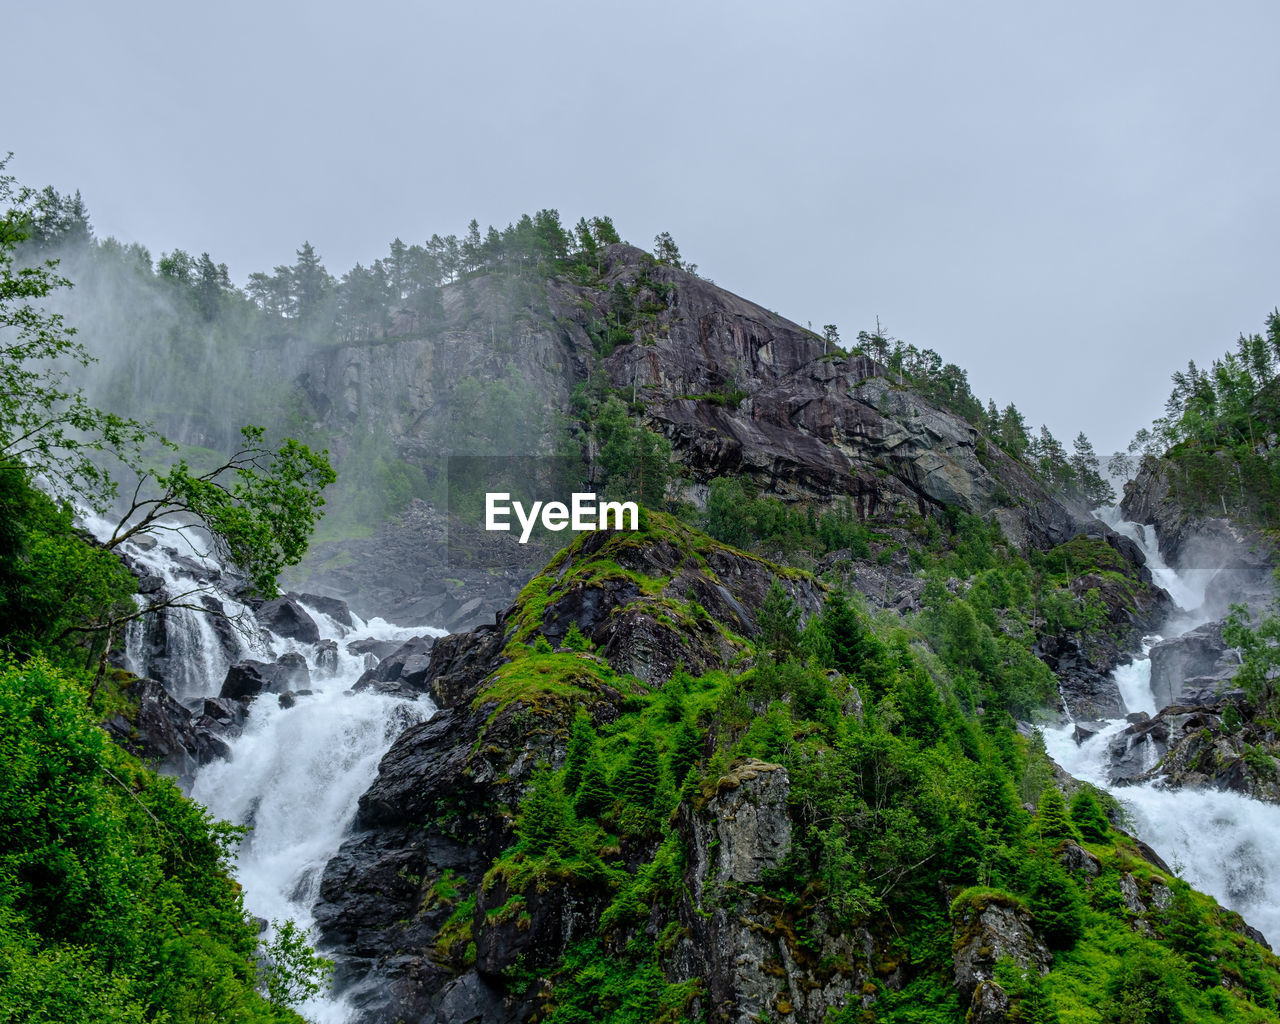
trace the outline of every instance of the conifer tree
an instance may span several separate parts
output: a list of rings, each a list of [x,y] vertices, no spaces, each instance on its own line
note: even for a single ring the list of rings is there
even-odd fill
[[[1054,949],[1066,949],[1074,945],[1084,932],[1084,902],[1079,889],[1056,860],[1044,859],[1031,866],[1032,877],[1029,887],[1029,901],[1034,919],[1047,944]]]
[[[576,824],[573,810],[557,778],[545,767],[535,774],[530,792],[522,804],[516,826],[516,831],[520,846],[528,853],[539,855],[551,852],[563,852],[571,849]]]
[[[572,795],[578,791],[583,771],[595,748],[595,733],[590,720],[590,716],[580,707],[572,720],[566,754],[564,785],[566,794]]]
[[[659,777],[659,762],[657,746],[646,725],[642,730],[628,754],[618,778],[618,788],[626,801],[644,809],[652,808]]]
[[[588,756],[574,800],[574,809],[581,818],[599,817],[613,804],[613,793],[598,750],[593,748]]]
[[[1168,914],[1167,934],[1174,948],[1187,962],[1200,985],[1205,988],[1218,984],[1221,979],[1220,973],[1212,962],[1213,953],[1208,925],[1203,913],[1194,901],[1190,888],[1186,882],[1174,882],[1174,895]]]
[[[1097,800],[1089,789],[1082,787],[1073,797],[1070,808],[1071,819],[1085,841],[1097,843],[1105,842],[1109,831],[1109,823]]]
[[[800,634],[800,611],[776,578],[771,585],[760,607],[757,617],[757,622],[759,629],[758,642],[762,649],[776,656],[784,656],[795,653],[799,646]]]
[[[1080,839],[1080,835],[1068,815],[1065,801],[1061,792],[1056,786],[1049,785],[1045,788],[1039,800],[1034,828],[1042,839]]]
[[[669,757],[669,764],[673,779],[679,784],[683,782],[690,771],[703,755],[703,734],[689,718],[685,718],[675,732]]]

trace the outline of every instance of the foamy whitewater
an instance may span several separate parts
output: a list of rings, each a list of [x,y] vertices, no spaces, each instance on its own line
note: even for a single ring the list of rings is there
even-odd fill
[[[196,607],[217,609],[233,624],[239,657],[270,661],[295,651],[308,660],[311,694],[297,697],[294,707],[282,708],[273,693],[255,699],[241,735],[229,741],[231,760],[210,763],[199,770],[190,793],[217,818],[250,827],[234,863],[234,875],[243,888],[246,910],[270,922],[290,920],[310,931],[324,866],[338,850],[358,808],[358,799],[373,782],[381,758],[404,728],[429,718],[437,708],[424,696],[415,701],[350,690],[366,668],[365,656],[348,653],[346,643],[365,638],[401,643],[415,636],[444,636],[445,630],[429,627],[398,627],[377,618],[365,621],[352,614],[350,627],[303,603],[323,639],[337,641],[337,668],[318,665],[316,646],[277,636],[259,626],[248,607],[216,586],[214,579],[221,571],[198,530],[187,529],[151,549],[126,543],[126,553],[139,567],[164,581],[164,593]],[[166,611],[166,678],[174,696],[190,706],[218,693],[230,663],[210,614],[192,609],[171,608]],[[351,1014],[346,1002],[325,995],[305,1003],[298,1011],[317,1024],[343,1024]],[[140,620],[126,635],[126,665],[142,675],[147,670],[146,623]],[[101,538],[111,531],[107,523],[85,515],[86,526]]]
[[[1042,730],[1049,755],[1068,772],[1111,793],[1129,813],[1132,831],[1156,850],[1181,878],[1240,914],[1270,940],[1280,939],[1280,859],[1274,855],[1280,847],[1280,808],[1231,792],[1208,789],[1162,790],[1151,784],[1112,787],[1107,774],[1108,746],[1127,726],[1125,719],[1116,719],[1081,745],[1074,743],[1072,725]],[[1178,633],[1205,622],[1201,609],[1207,572],[1192,570],[1180,576],[1162,560],[1151,528],[1121,520],[1117,509],[1099,511],[1098,517],[1142,547],[1155,582],[1168,590],[1185,614],[1176,620]],[[1157,713],[1150,685],[1151,666],[1147,653],[1160,636],[1145,637],[1142,656],[1112,673],[1128,712]]]

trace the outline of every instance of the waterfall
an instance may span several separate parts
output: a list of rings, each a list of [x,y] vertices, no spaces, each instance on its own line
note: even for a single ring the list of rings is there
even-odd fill
[[[350,689],[367,667],[370,656],[347,649],[352,640],[379,641],[396,646],[414,637],[446,635],[441,628],[396,626],[377,618],[365,621],[352,613],[349,626],[319,609],[300,603],[320,631],[318,645],[278,636],[260,625],[239,595],[244,580],[218,562],[197,530],[187,527],[158,544],[148,539],[124,544],[123,556],[147,582],[138,604],[177,598],[190,607],[170,607],[135,622],[124,639],[126,666],[137,674],[160,678],[174,697],[197,709],[206,697],[217,696],[230,665],[244,657],[270,661],[292,653],[307,661],[312,684],[285,708],[275,694],[262,694],[251,703],[242,734],[228,740],[230,759],[207,764],[198,772],[189,793],[216,817],[249,828],[237,852],[233,873],[243,888],[246,910],[267,922],[290,920],[310,931],[323,869],[340,845],[355,816],[359,798],[373,782],[381,758],[404,728],[429,718],[437,708],[426,696],[413,700]],[[342,1024],[352,1012],[344,1001],[322,995],[298,1009],[315,1024]],[[86,528],[101,538],[110,534],[110,523],[82,514]]]
[[[1072,725],[1042,730],[1049,755],[1068,772],[1109,792],[1127,811],[1133,832],[1159,853],[1180,877],[1235,911],[1270,939],[1280,939],[1280,862],[1272,854],[1280,845],[1280,808],[1228,791],[1212,789],[1163,789],[1152,783],[1113,787],[1109,774],[1109,747],[1127,728],[1126,719],[1117,719],[1077,746]],[[1165,631],[1174,636],[1205,621],[1202,607],[1207,573],[1193,570],[1178,574],[1161,558],[1153,531],[1139,524],[1123,521],[1116,509],[1101,510],[1097,517],[1141,546],[1156,583],[1167,590],[1184,613]],[[1158,712],[1150,684],[1151,664],[1147,653],[1160,636],[1144,637],[1142,656],[1112,673],[1128,712]],[[1144,744],[1153,763],[1143,767],[1154,767],[1154,743]]]

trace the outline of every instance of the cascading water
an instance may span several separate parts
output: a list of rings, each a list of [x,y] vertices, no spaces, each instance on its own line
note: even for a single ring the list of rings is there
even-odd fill
[[[416,636],[444,636],[446,631],[429,627],[406,628],[352,615],[349,627],[317,608],[301,605],[319,629],[320,644],[279,637],[258,623],[249,607],[226,589],[237,578],[215,560],[197,532],[188,528],[174,535],[176,546],[128,542],[123,553],[139,574],[152,580],[139,603],[178,599],[179,607],[166,607],[159,630],[146,616],[125,635],[127,667],[136,673],[161,676],[174,697],[194,708],[218,693],[230,665],[244,656],[270,661],[291,654],[304,656],[312,683],[288,708],[272,693],[254,699],[241,734],[228,740],[231,757],[202,767],[191,786],[191,796],[208,807],[215,817],[250,828],[237,853],[234,873],[243,888],[246,910],[268,922],[290,920],[308,930],[324,867],[338,849],[384,753],[406,727],[429,718],[436,708],[427,697],[412,700],[370,692],[349,692],[368,665],[368,655],[351,652],[347,643],[357,639],[398,645]],[[319,996],[298,1009],[315,1024],[342,1024],[351,1012],[343,1001]],[[85,515],[85,526],[101,537],[111,532],[107,523]]]
[[[1074,740],[1074,725],[1043,730],[1047,752],[1069,773],[1108,791],[1128,810],[1134,831],[1191,884],[1242,915],[1271,939],[1280,938],[1280,863],[1269,853],[1280,847],[1280,808],[1228,791],[1212,789],[1160,789],[1153,783],[1113,787],[1109,774],[1110,746],[1128,726],[1126,719],[1117,719],[1079,745]],[[1098,517],[1142,547],[1156,584],[1164,587],[1187,614],[1177,620],[1178,633],[1203,623],[1204,572],[1177,573],[1164,562],[1149,528],[1121,520],[1117,509],[1101,511]],[[1147,654],[1159,636],[1145,638],[1142,656],[1112,674],[1128,711],[1155,714],[1158,709],[1150,686],[1151,664]],[[1144,743],[1144,750],[1153,768],[1156,757],[1154,743]]]

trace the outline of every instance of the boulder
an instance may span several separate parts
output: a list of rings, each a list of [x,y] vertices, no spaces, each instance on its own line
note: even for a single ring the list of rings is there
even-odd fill
[[[243,719],[229,712],[225,720],[214,719],[206,715],[197,716],[173,698],[158,681],[144,678],[131,683],[126,692],[136,703],[136,713],[131,721],[120,715],[114,716],[103,725],[117,742],[162,773],[176,778],[182,787],[190,786],[200,766],[230,755],[229,739],[237,735]]]
[[[278,637],[297,640],[303,643],[315,643],[319,641],[320,635],[317,625],[296,600],[288,596],[267,601],[257,608],[255,614],[260,625],[269,630]]]
[[[954,986],[960,991],[962,1005],[970,1005],[980,985],[992,981],[997,960],[1007,957],[1025,969],[1034,970],[1043,975],[1048,972],[1053,958],[1044,942],[1035,932],[1031,916],[1014,898],[988,892],[962,902],[953,911]]]
[[[332,676],[336,674],[339,668],[339,657],[337,641],[330,639],[320,640],[316,646],[315,663],[317,672],[322,675]]]
[[[1010,1000],[1003,988],[993,981],[981,981],[974,992],[966,1020],[966,1024],[1007,1024],[1011,1007]]]
[[[1217,683],[1231,679],[1240,665],[1235,651],[1226,644],[1222,637],[1223,621],[1204,624],[1177,637],[1160,641],[1151,648],[1151,687],[1158,709],[1183,702],[1188,685],[1198,690],[1213,690]]]
[[[346,648],[349,653],[356,655],[372,655],[375,663],[382,660],[400,648],[401,644],[396,642],[367,637],[346,644]]]
[[[1073,728],[1072,735],[1078,746],[1107,728],[1108,723],[1104,721],[1075,721]]]
[[[265,692],[280,693],[293,689],[310,687],[310,675],[305,659],[298,653],[288,653],[272,664],[249,659],[239,662],[229,668],[218,696],[235,700],[253,697]]]
[[[298,593],[290,591],[286,596],[298,603],[326,615],[342,626],[351,628],[353,624],[349,607],[346,602],[341,599],[308,593]]]
[[[413,697],[427,690],[428,674],[431,663],[431,652],[435,642],[431,637],[413,637],[361,676],[353,688],[358,692],[369,688],[382,693]]]

